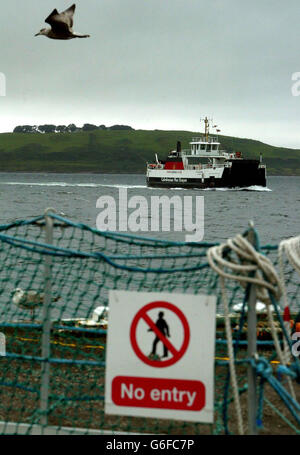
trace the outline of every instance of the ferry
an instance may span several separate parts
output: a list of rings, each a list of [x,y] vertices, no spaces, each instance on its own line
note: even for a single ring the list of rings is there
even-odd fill
[[[205,133],[198,137],[194,137],[190,143],[190,149],[181,149],[181,142],[178,141],[176,150],[171,151],[165,161],[160,160],[156,157],[155,163],[147,163],[147,186],[152,187],[163,187],[170,188],[174,187],[187,188],[246,188],[255,186],[266,187],[266,166],[262,161],[262,155],[257,159],[244,159],[241,152],[229,152],[222,150],[221,145],[218,139],[218,130],[216,125],[212,127],[217,131],[214,135],[210,135],[210,125],[212,121],[206,117],[203,119],[205,126]]]

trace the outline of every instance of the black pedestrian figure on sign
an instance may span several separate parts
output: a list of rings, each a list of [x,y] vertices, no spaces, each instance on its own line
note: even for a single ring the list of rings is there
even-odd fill
[[[156,325],[157,329],[165,336],[170,337],[169,327],[164,318],[163,319],[164,314],[165,313],[161,311],[158,315],[158,318],[155,325]],[[151,356],[155,356],[156,354],[156,348],[159,341],[161,341],[159,337],[156,334],[156,338],[154,340],[152,349]],[[168,357],[168,350],[164,343],[163,344],[163,357]],[[151,328],[147,330],[149,331],[153,331]]]

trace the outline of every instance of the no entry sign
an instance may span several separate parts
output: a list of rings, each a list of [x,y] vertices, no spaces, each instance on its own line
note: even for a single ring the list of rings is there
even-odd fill
[[[107,346],[106,369],[105,412],[111,414],[128,415],[197,421],[212,423],[213,413],[215,316],[216,298],[212,296],[130,292],[122,291],[111,291]]]

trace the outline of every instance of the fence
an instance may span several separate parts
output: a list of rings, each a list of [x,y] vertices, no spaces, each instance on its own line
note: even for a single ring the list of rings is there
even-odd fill
[[[207,249],[214,245],[205,243],[191,244],[162,241],[124,234],[100,232],[82,224],[78,224],[54,214],[50,213],[27,221],[20,221],[0,227],[0,330],[6,339],[6,355],[0,358],[0,433],[40,434],[105,433],[218,434],[238,432],[233,403],[233,391],[230,383],[222,301],[217,274],[208,266],[206,255]],[[217,295],[217,325],[215,371],[215,417],[213,425],[168,420],[104,415],[104,386],[106,335],[106,320],[98,321],[92,316],[95,308],[108,305],[109,289]],[[259,374],[257,420],[261,433],[300,433],[300,413],[296,402],[283,394],[286,375],[279,381],[276,375],[279,364],[267,322],[262,313],[257,324],[258,354],[265,359],[268,369]],[[238,313],[233,312],[230,316],[235,342],[237,376],[243,416],[247,420],[247,370],[249,363],[247,356],[247,326]],[[299,320],[300,303],[299,298],[300,284],[298,274],[286,263],[285,277],[293,320]],[[236,282],[228,281],[226,285],[230,307],[245,300],[245,292]],[[277,246],[265,246],[260,249],[277,265]],[[297,396],[299,400],[299,370],[287,372],[293,376]],[[282,323],[279,317],[276,321],[278,333],[281,337]]]

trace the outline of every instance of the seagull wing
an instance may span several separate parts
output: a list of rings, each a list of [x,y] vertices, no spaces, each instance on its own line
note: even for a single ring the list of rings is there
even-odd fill
[[[72,19],[73,18],[75,11],[76,6],[74,3],[73,5],[63,12],[63,14],[69,15]]]
[[[53,21],[54,23],[56,19],[60,16],[57,10],[58,9],[54,9],[50,15],[45,19],[45,22],[51,25],[52,25]]]
[[[65,20],[69,22],[71,29],[73,26],[73,18],[75,11],[76,5],[74,4],[62,13],[60,14],[64,16]]]
[[[69,8],[65,11],[61,13],[58,13],[57,9],[54,9],[52,13],[46,18],[45,22],[49,24],[55,33],[56,32],[70,32],[73,26],[73,17],[75,9],[75,4]]]

